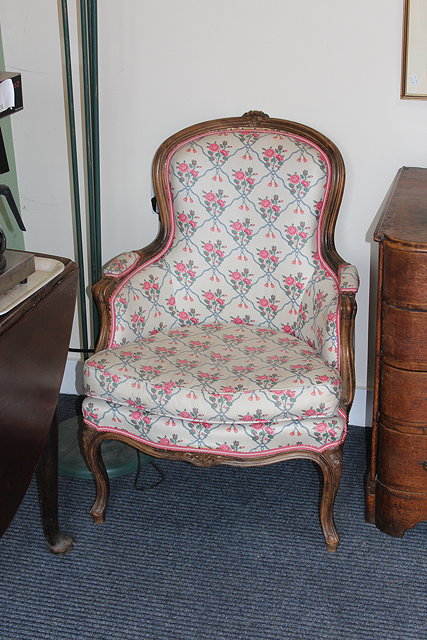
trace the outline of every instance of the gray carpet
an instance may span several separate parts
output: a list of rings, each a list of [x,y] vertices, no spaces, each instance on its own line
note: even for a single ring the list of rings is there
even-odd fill
[[[35,489],[32,485],[11,527],[0,542],[0,640],[414,640],[427,639],[427,523],[421,523],[401,539],[390,538],[364,522],[363,493],[366,429],[351,427],[346,445],[344,474],[336,506],[336,521],[342,538],[337,554],[326,553],[317,514],[319,476],[314,465],[305,461],[294,461],[262,468],[241,470],[224,467],[202,470],[183,463],[160,461],[166,479],[157,488],[143,492],[135,491],[132,475],[112,480],[112,492],[106,525],[94,525],[87,514],[95,493],[91,481],[61,478],[60,510],[62,527],[76,538],[76,547],[70,555],[56,558],[46,550],[40,526]],[[148,484],[156,473],[149,467],[140,481]]]

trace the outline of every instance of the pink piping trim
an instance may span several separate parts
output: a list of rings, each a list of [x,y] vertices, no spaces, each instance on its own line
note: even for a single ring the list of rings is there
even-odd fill
[[[321,223],[327,199],[329,195],[331,178],[331,168],[329,159],[316,143],[310,142],[302,136],[276,131],[278,133],[301,141],[307,143],[317,150],[324,159],[328,169],[327,183],[321,211],[319,215],[319,221],[317,231],[317,243],[319,254],[319,260],[323,268],[335,281],[338,287],[339,281],[338,277],[325,261],[321,253],[320,246],[320,233]],[[172,245],[176,229],[172,203],[172,195],[168,187],[168,199],[171,227],[171,233],[165,246],[161,252],[145,263],[140,268],[141,270],[156,262],[162,258]],[[130,278],[133,274],[131,273],[121,284],[118,290],[114,293],[109,302],[112,321],[112,325],[107,348],[111,348],[116,330],[116,319],[113,310],[115,301],[121,290],[127,283]],[[196,140],[213,134],[218,132],[218,130],[211,130],[213,131],[203,133],[186,140],[170,151],[165,165],[164,172],[165,178],[169,173],[170,161],[172,156],[180,149],[184,146]],[[337,369],[340,370],[340,327],[339,310],[337,304],[336,320],[338,344],[337,355]],[[276,130],[269,129],[263,130],[233,129],[230,132],[234,133],[239,131],[259,133],[271,133]],[[220,133],[227,133],[226,129]]]
[[[150,446],[165,450],[170,450],[188,452],[208,453],[216,455],[247,457],[255,458],[266,455],[266,452],[244,453],[231,451],[231,452],[204,448],[198,449],[190,447],[182,447],[175,445],[161,445],[150,441],[140,437],[135,436],[124,430],[107,427],[100,427],[88,420],[84,419],[85,424],[89,425],[99,431],[104,431],[114,433],[119,433],[136,441],[141,442]],[[338,412],[345,418],[345,422],[342,437],[339,441],[325,445],[320,448],[309,446],[302,447],[297,445],[268,450],[268,454],[272,454],[299,449],[322,452],[332,447],[338,446],[343,443],[346,437],[348,428],[348,418],[341,409]]]

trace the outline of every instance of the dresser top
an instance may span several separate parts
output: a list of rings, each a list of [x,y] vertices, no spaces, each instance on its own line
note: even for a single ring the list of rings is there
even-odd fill
[[[380,209],[381,216],[374,234],[374,240],[378,242],[389,241],[408,245],[427,251],[427,168],[402,167],[398,172]]]

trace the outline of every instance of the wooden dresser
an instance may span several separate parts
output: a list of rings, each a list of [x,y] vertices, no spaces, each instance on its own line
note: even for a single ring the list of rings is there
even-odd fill
[[[406,530],[427,519],[427,168],[403,168],[399,170],[382,207],[382,214],[373,238],[379,243],[378,291],[375,376],[371,465],[366,487],[366,520],[392,536],[402,536]]]

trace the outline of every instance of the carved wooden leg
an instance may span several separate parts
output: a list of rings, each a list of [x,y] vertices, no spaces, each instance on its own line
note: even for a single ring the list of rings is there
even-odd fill
[[[321,454],[318,463],[322,470],[324,481],[320,507],[320,516],[321,524],[326,544],[328,551],[335,552],[339,544],[339,536],[334,523],[334,504],[341,477],[342,467],[342,446],[327,450]]]
[[[93,475],[96,486],[96,498],[90,511],[93,521],[98,524],[105,523],[105,511],[107,506],[109,495],[109,478],[101,454],[101,445],[104,438],[104,434],[89,426],[84,426],[82,435],[83,447],[83,452],[88,466]]]
[[[62,532],[59,527],[58,516],[58,425],[57,412],[55,411],[48,437],[38,467],[38,484],[41,513],[44,534],[49,550],[56,554],[64,554],[70,551],[74,547],[74,542],[73,538]]]

